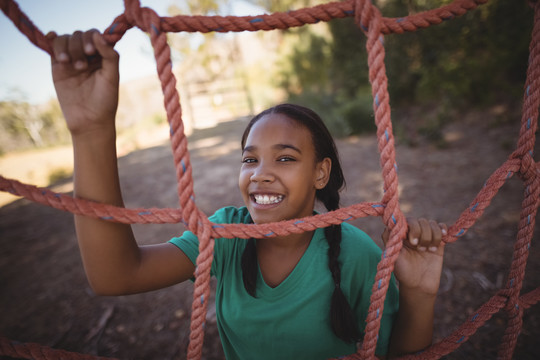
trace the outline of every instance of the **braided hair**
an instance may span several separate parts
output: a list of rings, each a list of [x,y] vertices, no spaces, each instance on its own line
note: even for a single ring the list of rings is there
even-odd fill
[[[339,208],[340,196],[339,192],[343,187],[345,182],[339,159],[338,152],[332,137],[321,118],[313,111],[305,107],[292,104],[281,104],[264,111],[254,117],[247,126],[242,137],[241,144],[243,150],[248,136],[253,125],[265,115],[274,114],[282,114],[306,127],[311,133],[317,161],[321,161],[325,158],[331,158],[331,169],[329,181],[325,187],[316,191],[316,197],[325,207],[329,212]],[[328,266],[334,282],[334,287],[331,300],[330,316],[332,329],[336,336],[348,343],[355,343],[360,337],[357,322],[353,311],[341,289],[341,267],[338,259],[341,249],[341,242],[342,236],[340,224],[330,226],[325,228],[325,236],[328,242]],[[248,241],[242,256],[242,273],[245,289],[251,296],[256,297],[256,285],[258,268],[255,238]]]

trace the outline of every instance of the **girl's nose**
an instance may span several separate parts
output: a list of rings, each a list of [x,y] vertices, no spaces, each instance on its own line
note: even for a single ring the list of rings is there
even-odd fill
[[[269,167],[262,164],[261,162],[253,172],[250,178],[250,181],[255,182],[273,182],[275,179],[275,175],[274,177],[273,173]]]

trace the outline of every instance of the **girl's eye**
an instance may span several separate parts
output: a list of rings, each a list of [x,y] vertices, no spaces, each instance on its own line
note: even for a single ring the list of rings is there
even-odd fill
[[[256,159],[252,158],[244,158],[243,160],[242,158],[242,163],[244,163],[248,164],[256,162]]]
[[[292,157],[288,156],[283,156],[278,159],[279,162],[285,162],[294,161],[296,160]]]

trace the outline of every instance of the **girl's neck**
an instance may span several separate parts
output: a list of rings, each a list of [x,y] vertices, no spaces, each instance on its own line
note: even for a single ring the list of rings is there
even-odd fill
[[[300,249],[305,250],[308,246],[310,242],[314,232],[313,231],[309,231],[299,234],[292,234],[285,236],[276,237],[260,239],[257,240],[257,245],[258,251],[296,251]]]
[[[258,262],[262,277],[267,285],[273,288],[282,283],[292,272],[306,251],[312,238],[313,232],[308,232],[301,234],[294,234],[283,237],[263,239],[257,240],[257,247],[256,247]]]

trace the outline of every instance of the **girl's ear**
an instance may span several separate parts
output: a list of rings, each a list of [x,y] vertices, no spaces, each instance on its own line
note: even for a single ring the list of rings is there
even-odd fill
[[[324,188],[327,184],[329,180],[331,171],[332,163],[331,159],[327,157],[318,163],[317,162],[317,167],[316,172],[317,176],[315,180],[315,188],[319,190]]]

